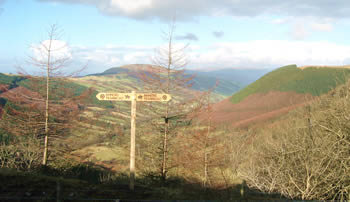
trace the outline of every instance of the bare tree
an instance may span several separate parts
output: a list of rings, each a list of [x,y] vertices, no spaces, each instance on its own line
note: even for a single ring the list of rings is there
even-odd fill
[[[63,79],[76,74],[84,69],[86,67],[83,67],[73,72],[68,72],[65,68],[69,67],[71,60],[71,56],[69,52],[69,48],[65,42],[60,40],[61,35],[61,31],[56,24],[52,24],[47,31],[47,39],[36,45],[32,45],[31,48],[33,51],[34,55],[29,57],[29,65],[39,68],[40,72],[45,74],[44,75],[34,76],[30,76],[23,68],[19,68],[19,72],[26,75],[30,81],[27,87],[35,86],[36,90],[43,95],[43,99],[39,98],[36,100],[40,101],[44,100],[45,105],[44,131],[45,136],[44,139],[44,146],[42,164],[47,166],[50,128],[53,130],[50,126],[50,116],[60,117],[63,114],[55,114],[56,112],[65,113],[65,116],[73,114],[78,111],[72,109],[77,107],[72,105],[74,101],[78,100],[74,92],[68,92],[71,90],[63,85],[67,85],[67,81]],[[44,88],[46,92],[42,92]],[[63,94],[65,98],[62,98]],[[42,79],[45,78],[45,81]]]
[[[161,158],[160,173],[163,180],[165,180],[170,166],[168,165],[169,155],[169,136],[176,136],[176,129],[188,116],[193,110],[198,108],[198,96],[189,95],[189,89],[192,85],[193,75],[186,75],[184,67],[187,65],[187,57],[185,53],[185,50],[187,46],[177,47],[174,42],[175,22],[173,21],[169,26],[168,31],[163,33],[164,39],[167,44],[156,50],[156,54],[153,58],[153,66],[147,70],[140,73],[140,77],[145,84],[146,84],[145,89],[153,92],[160,92],[172,95],[172,100],[162,105],[154,104],[150,104],[149,107],[150,111],[155,112],[155,117],[161,117],[164,123],[159,125],[159,121],[154,125],[162,134],[162,143],[159,149],[160,149]]]

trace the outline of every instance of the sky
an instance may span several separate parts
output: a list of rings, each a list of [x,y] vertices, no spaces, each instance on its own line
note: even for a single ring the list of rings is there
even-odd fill
[[[65,46],[57,56],[68,56],[71,61],[71,69],[83,66],[87,66],[84,73],[99,73],[109,68],[130,64],[152,64],[152,57],[157,49],[166,43],[162,33],[168,30],[168,25],[175,19],[176,28],[174,35],[174,44],[179,47],[187,45],[186,52],[188,60],[187,68],[207,71],[227,68],[244,69],[269,69],[291,64],[295,64],[299,66],[312,65],[343,65],[350,64],[350,0],[344,0],[0,0],[0,72],[7,73],[16,73],[18,65],[31,71],[30,58],[40,58],[37,47],[47,42],[48,36],[47,32],[52,24],[56,24],[59,28],[59,38],[54,42],[58,46]]]

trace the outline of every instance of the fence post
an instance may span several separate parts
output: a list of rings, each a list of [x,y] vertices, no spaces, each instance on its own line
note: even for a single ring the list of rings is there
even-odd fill
[[[62,202],[61,197],[61,179],[58,179],[56,182],[56,202]]]
[[[246,182],[244,179],[243,181],[240,188],[240,195],[242,199],[244,198],[245,192],[244,194],[245,190]]]

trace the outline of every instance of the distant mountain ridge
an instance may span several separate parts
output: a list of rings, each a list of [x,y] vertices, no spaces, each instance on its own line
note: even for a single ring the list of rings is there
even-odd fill
[[[91,75],[95,76],[99,76],[115,74],[121,73],[136,72],[140,72],[144,71],[153,72],[163,71],[165,70],[154,65],[144,64],[128,64],[130,65],[125,65],[118,67],[113,67],[108,69],[101,73],[91,74],[86,76],[91,76]]]
[[[224,69],[220,69],[222,70],[217,70],[205,72],[206,71],[189,70],[185,70],[185,74],[191,75],[195,75],[195,78],[193,79],[194,85],[191,87],[195,90],[205,91],[216,86],[214,92],[215,92],[224,96],[229,96],[241,89],[245,86],[252,82],[256,80],[270,70],[265,69],[261,70],[252,70]],[[93,74],[87,76],[103,76],[117,74],[125,73],[132,77],[137,78],[136,74],[132,74],[132,72],[143,71],[160,71],[164,70],[156,66],[147,64],[130,64],[119,67],[115,67],[108,69],[101,73]],[[218,86],[215,85],[218,81]]]
[[[255,81],[267,73],[273,70],[271,69],[221,69],[217,70],[208,71],[192,70],[187,70],[188,73],[193,74],[201,75],[205,76],[209,76],[218,78],[237,82],[242,86],[246,86]]]

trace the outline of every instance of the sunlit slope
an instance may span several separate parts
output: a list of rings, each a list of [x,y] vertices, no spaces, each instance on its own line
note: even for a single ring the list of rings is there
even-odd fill
[[[309,66],[305,68],[299,68],[295,65],[288,65],[270,72],[229,98],[213,105],[213,122],[220,124],[231,124],[237,126],[251,126],[252,124],[263,123],[278,118],[283,115],[296,108],[311,102],[319,96],[326,93],[344,83],[350,76],[350,69],[337,67],[315,66]]]
[[[325,93],[334,88],[338,85],[344,83],[349,77],[350,69],[344,68],[339,68],[325,67],[319,68],[316,66],[310,66],[303,69],[299,68],[295,65],[288,65],[275,70],[265,75],[256,81],[232,96],[230,101],[234,103],[239,103],[247,97],[254,94],[259,93],[266,93],[271,91],[288,92],[294,92],[302,94],[310,94],[314,96],[318,96]]]

